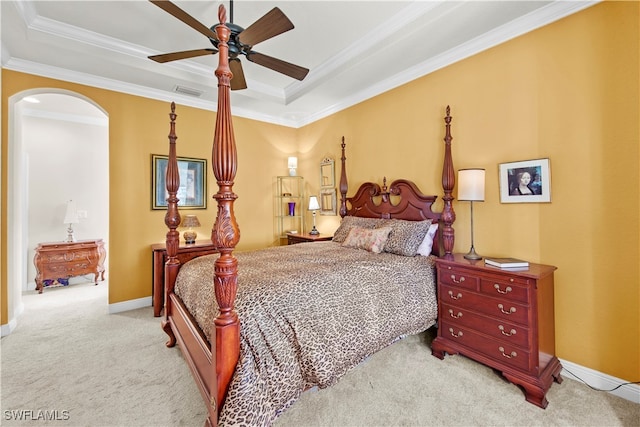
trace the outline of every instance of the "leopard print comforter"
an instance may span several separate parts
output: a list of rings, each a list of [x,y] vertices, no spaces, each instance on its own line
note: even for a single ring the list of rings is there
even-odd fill
[[[322,388],[332,385],[349,370],[369,356],[405,335],[421,332],[434,324],[437,316],[437,306],[434,263],[432,257],[407,257],[386,253],[376,254],[361,250],[343,247],[339,243],[327,241],[283,246],[235,254],[239,263],[236,308],[241,324],[240,359],[219,420],[220,425],[268,426],[307,389],[316,386]],[[213,320],[217,312],[213,284],[215,254],[192,260],[180,269],[175,290],[208,338]]]

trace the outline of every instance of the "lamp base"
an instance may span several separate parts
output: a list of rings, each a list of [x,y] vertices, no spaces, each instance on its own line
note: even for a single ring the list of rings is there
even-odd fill
[[[67,230],[68,236],[67,234],[67,239],[64,241],[69,243],[73,242],[77,242],[76,241],[74,234],[74,231],[71,224],[69,224],[69,226]]]
[[[184,239],[186,244],[192,244],[196,242],[197,234],[195,231],[185,231],[183,234]]]
[[[464,258],[470,260],[479,260],[483,258],[483,257],[476,253],[474,247],[472,246],[470,250],[467,254],[464,255]]]
[[[309,231],[310,236],[311,235],[319,235],[320,233],[315,227],[314,225],[311,231]]]

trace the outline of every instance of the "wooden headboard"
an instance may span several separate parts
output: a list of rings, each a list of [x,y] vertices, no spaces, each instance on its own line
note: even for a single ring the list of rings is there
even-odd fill
[[[412,181],[404,179],[394,180],[388,188],[384,177],[382,187],[375,183],[367,182],[361,185],[353,197],[347,197],[348,186],[346,172],[345,140],[342,138],[341,174],[340,185],[341,200],[340,217],[351,216],[374,218],[393,218],[416,221],[431,219],[433,223],[439,223],[438,231],[434,240],[432,253],[439,256],[452,256],[454,241],[454,231],[452,225],[455,220],[455,213],[452,206],[452,192],[455,182],[454,170],[451,152],[450,107],[447,106],[445,119],[445,151],[442,174],[442,182],[444,207],[442,212],[434,212],[432,208],[438,196],[432,195],[424,195]]]

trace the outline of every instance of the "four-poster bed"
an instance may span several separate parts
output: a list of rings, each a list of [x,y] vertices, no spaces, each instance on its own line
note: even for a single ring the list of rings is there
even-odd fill
[[[236,195],[233,191],[237,162],[229,95],[231,75],[228,64],[228,28],[222,24],[215,28],[219,40],[218,107],[212,153],[213,170],[219,189],[214,196],[219,206],[211,237],[220,254],[197,258],[182,267],[177,258],[180,216],[177,205],[179,178],[176,159],[175,104],[171,105],[167,180],[168,204],[165,222],[169,230],[166,237],[167,261],[165,268],[165,316],[162,325],[169,338],[167,346],[179,345],[208,408],[207,424],[216,425],[219,414],[226,424],[269,424],[308,387],[330,385],[349,369],[371,354],[405,335],[419,332],[435,324],[437,313],[433,256],[451,256],[454,242],[452,192],[454,186],[449,107],[445,119],[445,152],[442,177],[444,207],[441,213],[431,210],[437,196],[426,196],[409,180],[395,180],[389,186],[367,183],[360,186],[353,197],[348,197],[344,137],[342,142],[341,199],[340,214],[343,219],[333,241],[287,246],[234,254],[240,235],[233,208]],[[433,240],[432,249],[422,256],[415,256],[429,235]],[[226,13],[222,4],[219,9],[219,22],[226,23]]]

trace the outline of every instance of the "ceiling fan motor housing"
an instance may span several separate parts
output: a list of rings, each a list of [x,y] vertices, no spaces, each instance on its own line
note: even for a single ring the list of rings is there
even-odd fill
[[[235,58],[241,54],[247,55],[251,50],[252,46],[241,43],[239,39],[239,34],[245,29],[238,25],[231,23],[224,24],[228,27],[231,32],[228,43],[229,52],[229,58]],[[209,39],[213,45],[217,50],[219,43],[219,41],[215,39]],[[221,24],[217,24],[213,26],[212,25],[211,30],[215,33],[215,29]]]

